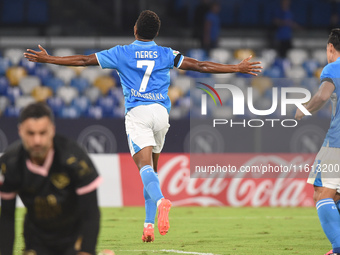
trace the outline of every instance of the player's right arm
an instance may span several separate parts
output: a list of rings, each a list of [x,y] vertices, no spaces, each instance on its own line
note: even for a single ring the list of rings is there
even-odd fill
[[[249,55],[249,57],[241,61],[239,64],[235,65],[220,64],[218,63],[207,61],[199,61],[195,59],[187,57],[184,57],[184,58],[179,68],[179,69],[186,70],[197,71],[203,73],[234,73],[238,72],[252,75],[257,76],[257,73],[260,73],[263,67],[258,65],[262,63],[260,62],[252,62],[248,61],[253,57]]]
[[[32,62],[48,63],[53,64],[71,66],[82,66],[99,65],[98,61],[95,55],[96,54],[84,55],[78,55],[61,57],[57,56],[53,56],[49,55],[45,49],[40,45],[38,45],[38,46],[41,51],[37,51],[30,49],[26,50],[30,53],[25,52],[24,55],[25,58]]]

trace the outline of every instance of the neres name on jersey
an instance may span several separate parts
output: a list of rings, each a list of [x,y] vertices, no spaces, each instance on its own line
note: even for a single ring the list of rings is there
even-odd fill
[[[153,59],[158,57],[158,52],[156,51],[135,51],[135,58],[140,58],[144,59],[145,58],[149,58]]]

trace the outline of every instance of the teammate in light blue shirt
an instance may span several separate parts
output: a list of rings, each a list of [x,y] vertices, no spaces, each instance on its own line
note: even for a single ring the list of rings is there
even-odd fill
[[[126,113],[135,106],[158,103],[164,106],[170,113],[171,103],[167,94],[170,83],[170,69],[180,66],[184,58],[179,52],[168,48],[159,46],[153,41],[143,41],[135,40],[132,44],[123,46],[118,46],[96,53],[96,56],[101,67],[104,68],[116,69],[120,76],[124,94]]]
[[[118,70],[124,92],[126,113],[125,120],[126,131],[131,154],[140,172],[144,188],[144,192],[146,216],[142,238],[144,242],[154,242],[154,222],[158,206],[158,228],[161,235],[165,235],[170,227],[168,216],[172,203],[162,195],[157,174],[157,165],[159,156],[164,144],[165,138],[169,125],[170,100],[167,94],[170,83],[169,72],[174,66],[181,69],[209,73],[230,73],[239,72],[254,75],[261,71],[260,62],[249,62],[251,56],[245,59],[236,65],[226,65],[184,57],[182,54],[169,48],[159,46],[153,41],[160,29],[160,20],[156,13],[146,10],[141,13],[134,27],[134,33],[136,41],[129,45],[114,47],[110,49],[86,56],[82,55],[63,57],[50,56],[43,47],[39,45],[40,51],[36,51],[29,49],[24,54],[29,61],[65,65],[78,66],[99,65],[103,68],[110,68]]]
[[[327,56],[328,64],[324,68],[321,75],[321,84],[317,92],[305,107],[309,112],[314,113],[323,107],[328,100],[331,99],[332,105],[332,116],[331,123],[322,147],[317,155],[313,166],[310,172],[309,177],[307,182],[314,185],[314,197],[320,222],[325,233],[332,245],[333,251],[326,254],[340,254],[340,215],[338,209],[340,209],[340,198],[338,194],[340,191],[340,117],[339,109],[340,83],[340,29],[333,29],[330,34],[327,45]],[[300,109],[297,109],[295,117],[298,121],[305,116]]]

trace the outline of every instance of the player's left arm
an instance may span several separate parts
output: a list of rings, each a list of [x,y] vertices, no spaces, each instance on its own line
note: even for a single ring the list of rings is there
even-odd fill
[[[82,66],[99,65],[98,61],[95,55],[96,54],[84,55],[77,55],[61,57],[57,56],[53,56],[49,55],[45,49],[40,45],[38,45],[38,46],[41,51],[36,51],[31,49],[27,49],[28,52],[25,52],[24,55],[25,58],[32,62],[48,63],[53,64],[71,66]]]
[[[14,199],[1,199],[1,206],[0,227],[0,254],[3,255],[12,255],[13,253],[13,248],[15,236],[15,214],[16,202],[16,198],[12,198]]]
[[[335,85],[330,81],[324,80],[326,81],[323,81],[317,92],[312,98],[305,106],[305,107],[309,112],[313,114],[314,113],[321,109],[329,99],[334,91],[335,89]],[[295,117],[295,119],[300,120],[305,116],[303,112],[299,109],[297,109]]]
[[[92,191],[92,192],[79,196],[79,209],[81,213],[81,229],[82,243],[80,251],[77,255],[94,255],[96,249],[97,239],[99,232],[100,211],[99,210],[97,196],[97,190]]]
[[[223,64],[207,61],[199,61],[195,59],[187,57],[184,57],[183,61],[179,67],[179,69],[186,70],[197,71],[203,73],[234,73],[238,72],[252,75],[256,76],[258,75],[256,74],[261,72],[262,66],[258,66],[262,63],[260,61],[256,62],[250,62],[251,57],[253,56],[249,56],[249,57],[241,61],[239,64],[235,65],[231,65]]]

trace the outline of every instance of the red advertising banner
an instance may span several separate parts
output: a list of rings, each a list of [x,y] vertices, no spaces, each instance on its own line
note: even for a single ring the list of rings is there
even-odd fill
[[[301,178],[301,174],[296,178],[290,175],[288,178],[281,177],[277,178],[261,178],[240,172],[232,178],[221,178],[221,175],[214,175],[208,178],[204,174],[204,179],[198,176],[190,175],[190,154],[177,154],[165,153],[160,156],[158,168],[158,174],[162,191],[165,197],[171,200],[174,205],[181,206],[277,206],[314,206],[313,197],[313,186],[306,183],[306,178]],[[250,154],[224,154],[230,165],[240,169],[245,166],[258,165],[260,162],[276,166],[291,164],[295,162],[305,165],[312,166],[316,154],[258,154],[254,153]],[[143,190],[143,185],[138,170],[129,154],[119,154],[122,184],[123,202],[123,206],[139,206],[144,205]],[[308,177],[308,172],[304,174]]]

